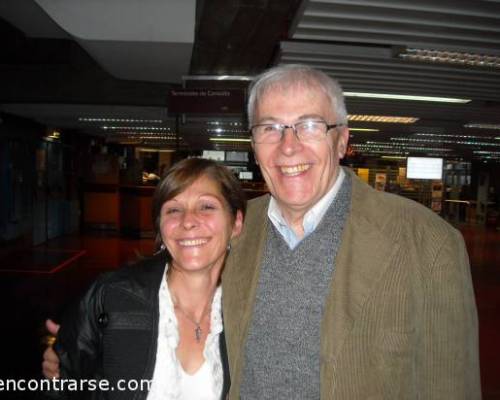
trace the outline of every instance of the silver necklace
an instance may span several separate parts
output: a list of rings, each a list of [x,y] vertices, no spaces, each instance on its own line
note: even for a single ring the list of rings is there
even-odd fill
[[[200,342],[203,333],[200,325],[205,317],[208,311],[209,307],[207,307],[211,304],[210,300],[206,305],[200,318],[199,321],[197,321],[186,313],[182,308],[179,303],[175,304],[175,307],[191,322],[195,325],[195,338],[198,343]]]

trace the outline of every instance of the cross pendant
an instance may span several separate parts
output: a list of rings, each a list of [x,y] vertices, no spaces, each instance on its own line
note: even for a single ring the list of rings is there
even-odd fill
[[[195,337],[197,342],[200,342],[202,333],[202,331],[200,327],[201,326],[197,326],[195,330]]]

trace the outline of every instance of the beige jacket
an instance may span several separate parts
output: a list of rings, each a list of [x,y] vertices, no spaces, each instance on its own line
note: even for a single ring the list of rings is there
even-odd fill
[[[336,262],[336,266],[321,325],[321,399],[350,400],[433,399],[480,399],[477,316],[467,254],[461,234],[432,212],[415,202],[374,190],[349,171],[353,180],[351,212],[347,220]],[[223,276],[223,309],[231,379],[230,399],[238,399],[244,360],[243,349],[252,314],[262,254],[266,240],[268,195],[250,201],[243,233],[233,245]]]

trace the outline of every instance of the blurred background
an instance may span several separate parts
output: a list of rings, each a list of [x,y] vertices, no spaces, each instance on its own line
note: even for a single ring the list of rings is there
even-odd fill
[[[424,204],[460,229],[466,239],[480,318],[481,360],[484,399],[500,399],[500,311],[500,2],[496,0],[473,1],[347,0],[185,0],[153,1],[0,0],[0,284],[4,355],[0,377],[35,377],[39,373],[45,317],[58,318],[67,303],[73,301],[99,273],[122,266],[152,252],[151,196],[162,172],[174,162],[187,157],[215,158],[234,170],[250,199],[267,191],[251,151],[245,108],[248,85],[252,78],[270,66],[298,62],[318,68],[337,79],[345,91],[351,137],[345,164],[376,189],[392,192]],[[31,398],[28,393],[9,393],[12,398]]]

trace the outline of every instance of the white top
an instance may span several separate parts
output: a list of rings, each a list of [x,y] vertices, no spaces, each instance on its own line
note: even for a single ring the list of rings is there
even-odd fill
[[[302,240],[315,230],[318,225],[335,198],[340,188],[345,177],[344,169],[340,168],[337,178],[332,188],[309,210],[304,214],[303,223],[304,234],[303,238],[298,238],[293,230],[288,224],[284,218],[277,202],[272,196],[268,208],[268,217],[288,245],[290,249],[294,249],[300,242]]]
[[[207,362],[204,362],[195,374],[191,375],[187,373],[181,368],[181,400],[188,400],[196,399],[200,400],[210,400],[214,399],[213,395],[209,388],[212,386],[212,376]]]
[[[192,377],[185,373],[176,355],[176,351],[179,341],[178,323],[174,311],[174,307],[165,278],[162,281],[159,292],[159,313],[158,342],[155,366],[150,391],[146,400],[220,400],[223,386],[223,371],[219,343],[219,336],[223,329],[221,314],[221,287],[217,288],[212,302],[210,328],[205,344],[203,354],[205,361],[201,368]],[[169,269],[167,265],[165,272]],[[186,384],[189,379],[191,383]]]

